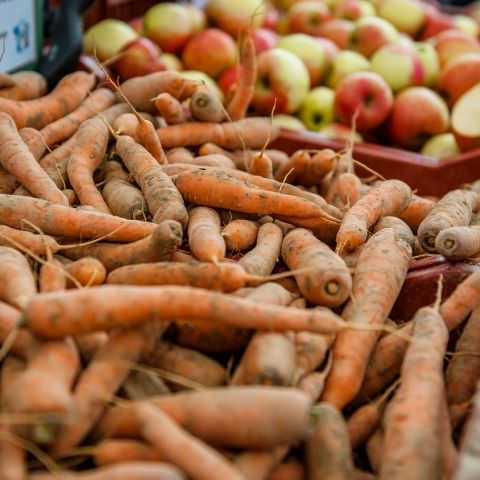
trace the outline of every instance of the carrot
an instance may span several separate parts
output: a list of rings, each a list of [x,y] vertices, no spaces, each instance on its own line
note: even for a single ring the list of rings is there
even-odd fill
[[[248,30],[241,42],[240,55],[240,73],[234,93],[228,104],[227,110],[229,119],[236,121],[245,117],[249,106],[253,98],[255,86],[257,78],[257,69],[255,45],[252,32]]]
[[[19,310],[5,303],[0,301],[0,344],[3,344],[16,328],[19,326],[21,318],[21,314]],[[25,329],[18,329],[15,335],[15,338],[10,348],[11,352],[22,359],[26,359],[31,353],[34,350],[36,341],[29,331]]]
[[[88,239],[108,235],[110,241],[129,242],[141,239],[152,233],[157,228],[154,224],[132,220],[126,220],[122,218],[95,212],[84,211],[50,203],[44,200],[10,195],[0,194],[0,223],[19,229],[25,228],[25,220],[33,223],[43,232],[50,235]]]
[[[50,178],[39,165],[20,137],[12,119],[8,114],[0,112],[0,143],[3,145],[0,153],[0,164],[35,196],[42,198],[61,205],[68,205],[68,201],[63,194],[55,185]]]
[[[182,147],[172,148],[166,152],[167,160],[169,164],[181,163],[194,164],[195,155],[191,151],[186,148]]]
[[[367,454],[368,460],[371,468],[377,475],[381,468],[382,457],[384,450],[384,433],[383,428],[379,427],[367,441],[365,450]]]
[[[69,181],[79,200],[82,205],[89,205],[95,208],[99,211],[107,214],[111,213],[109,208],[102,196],[95,183],[93,177],[94,172],[99,166],[103,160],[106,153],[109,139],[109,130],[101,118],[95,117],[82,123],[76,135],[76,142],[67,165],[67,172]]]
[[[112,127],[115,132],[120,135],[127,135],[135,138],[139,120],[135,113],[128,112],[121,115],[116,118],[112,123]]]
[[[458,226],[446,228],[439,232],[435,240],[435,251],[449,259],[456,260],[460,260],[475,256],[480,250],[480,226]]]
[[[175,97],[168,93],[161,93],[155,97],[152,101],[157,111],[161,117],[165,120],[168,125],[174,125],[183,123],[187,120],[187,116],[185,111],[182,105]]]
[[[164,71],[146,75],[142,77],[135,77],[126,81],[121,84],[121,90],[137,111],[143,111],[151,113],[155,113],[155,108],[152,99],[162,93],[168,93],[179,100],[183,100],[191,97],[200,84],[196,81],[184,78],[180,73],[172,71]]]
[[[337,255],[325,244],[316,238],[307,229],[297,229],[290,231],[285,237],[282,244],[282,257],[287,266],[292,270],[311,268],[311,272],[296,274],[295,278],[303,297],[317,305],[323,305],[331,307],[343,304],[349,296],[352,288],[352,281],[350,273],[342,259]]]
[[[224,109],[221,101],[216,93],[206,86],[202,86],[197,89],[190,99],[189,104],[189,108],[193,119],[197,121],[204,122],[219,123],[223,121],[225,116]]]
[[[200,353],[194,350],[178,346],[170,342],[165,341],[161,341],[156,344],[154,351],[144,358],[144,363],[150,366],[161,369],[182,377],[205,387],[214,387],[226,384],[226,370],[219,363]]]
[[[442,366],[448,338],[448,332],[438,310],[430,307],[422,307],[414,316],[413,339],[407,350],[402,367],[401,382],[394,398],[387,408],[384,420],[385,428],[385,437],[382,462],[379,478],[393,480],[397,478],[441,478],[440,435],[440,428],[445,396]]]
[[[444,394],[441,399],[442,403],[441,404],[440,429],[439,435],[440,435],[441,460],[442,476],[449,478],[453,478],[453,475],[457,467],[458,461],[458,452],[453,437],[453,426],[451,422],[447,403],[447,399]]]
[[[336,238],[338,249],[343,250],[351,251],[365,243],[368,236],[368,229],[384,216],[394,215],[398,215],[407,207],[411,197],[411,190],[406,183],[396,180],[387,180],[374,187],[349,210],[347,212],[344,217]]]
[[[106,278],[106,270],[103,264],[98,260],[96,258],[88,256],[73,262],[68,262],[65,266],[66,272],[82,286],[86,286],[99,285],[103,284]],[[69,286],[73,286],[72,281],[67,282]]]
[[[294,460],[290,460],[286,462],[281,464],[274,468],[270,474],[267,478],[267,480],[306,480],[305,467],[299,462]]]
[[[371,398],[379,392],[398,375],[408,343],[405,337],[412,334],[413,322],[407,322],[399,331],[403,336],[391,334],[385,336],[378,343],[370,358],[361,392],[361,397]],[[480,306],[480,272],[474,272],[467,277],[441,305],[440,312],[449,332],[460,326],[472,310]]]
[[[249,480],[266,480],[275,467],[285,456],[290,448],[283,446],[267,450],[252,450],[243,452],[237,455],[234,462],[239,471]]]
[[[63,265],[57,258],[53,258],[41,266],[39,277],[39,292],[44,293],[65,290],[67,285],[67,279]]]
[[[80,260],[86,256],[93,257],[97,259],[101,262],[108,272],[126,265],[147,262],[155,262],[168,260],[177,247],[181,245],[182,241],[182,229],[180,224],[173,220],[166,220],[155,226],[155,228],[152,233],[137,241],[126,244],[122,244],[102,242],[65,249],[62,253],[68,258]]]
[[[340,174],[330,182],[326,195],[326,200],[344,212],[357,203],[361,196],[361,181],[358,176],[353,173],[345,172]]]
[[[463,190],[453,190],[440,199],[421,223],[418,228],[418,236],[421,246],[428,252],[435,252],[435,243],[437,235],[443,230],[451,227],[468,226],[470,222],[475,205],[477,193],[471,191]]]
[[[218,123],[196,122],[188,122],[178,125],[174,125],[163,128],[157,130],[162,145],[166,148],[201,145],[207,142],[211,142],[223,147],[231,149],[252,148],[262,148],[268,139],[275,140],[278,131],[271,125],[269,118],[255,117],[250,117],[239,121],[219,124]]]
[[[309,373],[302,378],[297,384],[298,388],[305,392],[313,401],[317,402],[319,398],[320,398],[324,388],[326,377],[331,367],[327,366],[323,371],[316,371]]]
[[[271,274],[279,257],[281,248],[283,235],[281,229],[273,223],[267,223],[260,226],[258,230],[256,246],[242,257],[238,262],[248,274],[262,276],[266,276]]]
[[[15,190],[16,186],[16,178],[11,175],[2,167],[0,165],[0,193],[5,194],[10,194]]]
[[[55,439],[50,451],[56,455],[65,453],[82,441],[101,416],[105,406],[126,379],[131,367],[149,347],[151,341],[155,342],[155,338],[150,338],[147,329],[130,329],[116,332],[112,334],[107,342],[95,355],[80,376],[73,393],[73,407]]]
[[[190,320],[194,322],[221,323],[246,328],[275,331],[310,331],[318,333],[335,333],[346,328],[346,324],[336,315],[327,309],[302,310],[276,306],[260,305],[233,296],[191,287],[166,286],[160,287],[107,286],[38,295],[30,301],[24,311],[24,323],[36,334],[45,338],[60,338],[67,335],[75,335],[120,327],[132,327],[146,322],[154,318],[158,321]]]
[[[294,374],[294,384],[298,383],[304,376],[316,370],[322,363],[327,355],[328,351],[334,340],[334,335],[320,335],[307,332],[300,332],[295,335],[295,339],[294,339],[296,354],[296,366]]]
[[[412,230],[412,231],[416,232],[418,228],[421,223],[427,216],[435,205],[435,203],[433,200],[415,195],[412,195],[411,201],[406,209],[400,214],[400,218],[408,224]]]
[[[215,263],[225,258],[226,249],[226,243],[221,233],[221,222],[219,214],[215,210],[205,207],[196,207],[190,210],[188,228],[188,240],[191,251],[195,258],[201,261],[211,262]]]
[[[36,99],[21,101],[16,101],[4,98],[0,98],[0,111],[10,115],[18,128],[29,127],[40,129],[49,124],[68,114],[77,108],[87,95],[94,85],[95,81],[94,76],[81,71],[77,71],[64,77],[48,95]]]
[[[47,83],[44,77],[39,73],[32,71],[22,71],[9,75],[10,84],[0,88],[0,98],[2,98],[19,101],[26,100],[32,100],[40,97],[46,93],[47,89]]]
[[[256,243],[259,227],[258,223],[249,220],[237,219],[228,223],[224,228],[222,232],[222,235],[225,241],[226,246],[228,250],[237,251],[248,250]]]
[[[105,332],[96,332],[88,334],[75,336],[74,339],[78,349],[83,362],[88,363],[93,357],[107,342],[109,338],[109,334]]]
[[[93,455],[94,461],[97,466],[102,466],[116,464],[123,462],[133,462],[137,461],[154,462],[160,462],[166,460],[159,450],[146,443],[137,440],[123,439],[108,439],[96,444],[93,448]]]
[[[466,401],[458,404],[452,404],[448,405],[448,415],[451,425],[451,427],[454,431],[458,427],[464,422],[466,418],[468,418],[471,413],[472,409],[472,400],[471,398]]]
[[[122,387],[121,391],[123,396],[131,400],[138,400],[147,398],[152,396],[169,394],[170,390],[163,379],[160,378],[155,371],[143,369],[141,370],[131,370]]]
[[[402,240],[413,248],[415,241],[415,236],[410,228],[404,221],[397,217],[390,216],[386,216],[379,220],[374,226],[373,231],[377,232],[385,228],[392,228],[395,232],[397,238]]]
[[[109,161],[104,164],[105,182],[106,182],[102,190],[102,194],[111,212],[115,215],[128,219],[141,220],[146,218],[145,209],[145,200],[140,190],[128,181],[128,174],[122,168],[120,163],[113,161]]]
[[[327,403],[320,403],[315,406],[316,425],[315,429],[306,442],[306,459],[308,474],[308,478],[311,480],[343,479],[347,480],[352,478],[354,468],[348,434],[346,425],[341,413],[333,406]]]
[[[355,398],[361,387],[370,356],[379,336],[380,331],[368,327],[381,326],[385,322],[405,280],[411,257],[411,248],[402,241],[397,241],[393,229],[384,229],[373,235],[363,248],[355,271],[352,292],[352,298],[342,312],[342,317],[350,324],[367,327],[366,330],[345,330],[337,335],[333,349],[333,358],[332,369],[328,377],[322,399],[342,409]]]
[[[153,405],[144,403],[136,405],[135,412],[141,425],[141,432],[144,439],[164,454],[165,458],[186,472],[192,480],[222,480],[226,479],[241,480],[245,478],[227,461],[216,451],[184,430],[172,420],[169,416]]]
[[[188,219],[188,214],[180,194],[170,179],[164,172],[154,157],[143,147],[135,142],[131,137],[125,136],[119,136],[116,141],[116,150],[142,190],[149,209],[155,223],[159,223],[165,220],[175,220],[186,226]]]
[[[268,155],[262,152],[260,152],[253,155],[250,161],[248,168],[248,172],[253,175],[261,176],[267,178],[273,179],[273,167],[272,162]]]
[[[139,122],[135,133],[136,133],[135,137],[140,144],[152,155],[159,164],[168,164],[167,158],[164,151],[157,134],[154,126],[152,122],[143,118],[139,114]]]
[[[44,256],[46,255],[48,251],[54,254],[62,248],[53,237],[46,235],[41,235],[9,227],[5,225],[0,225],[0,245],[16,248],[17,244],[25,249],[37,255]]]
[[[359,469],[355,469],[354,473],[353,480],[376,480],[376,479],[375,475],[369,472],[364,471]]]
[[[188,392],[149,398],[148,402],[161,409],[181,426],[187,429],[191,434],[212,445],[236,448],[265,449],[295,443],[307,437],[311,424],[311,402],[307,395],[295,389],[283,387],[241,386],[237,387],[205,389],[200,391]],[[134,415],[135,407],[139,402],[126,402],[122,405],[110,408],[97,426],[96,434],[125,438],[139,437],[141,426]]]

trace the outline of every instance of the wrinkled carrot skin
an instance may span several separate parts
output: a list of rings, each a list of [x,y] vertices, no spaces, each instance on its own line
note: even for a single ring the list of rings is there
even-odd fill
[[[66,75],[48,95],[33,100],[17,101],[0,98],[0,111],[7,113],[13,118],[17,128],[30,127],[40,129],[60,118],[65,116],[77,108],[94,86],[95,80],[94,75],[79,71]]]
[[[387,318],[399,294],[407,273],[411,257],[411,248],[403,242],[396,240],[393,229],[384,229],[373,235],[362,250],[355,272],[351,300],[342,312],[342,316],[348,323],[370,327],[381,327]],[[322,399],[341,409],[351,402],[360,390],[371,353],[377,342],[380,330],[346,330],[337,335],[333,349],[332,369],[328,377]]]
[[[342,211],[346,211],[351,207],[356,204],[361,197],[361,190],[362,184],[360,179],[354,173],[345,172],[340,174],[332,180],[329,186],[325,197],[327,201]]]
[[[153,156],[158,163],[163,164],[168,164],[167,158],[164,151],[156,132],[154,125],[148,120],[142,118],[138,123],[135,133],[135,137],[140,144]]]
[[[67,285],[67,278],[65,275],[65,268],[61,262],[57,259],[53,258],[42,265],[40,269],[39,280],[39,289],[40,293],[45,293],[65,290]]]
[[[226,244],[221,232],[221,220],[217,211],[211,208],[205,207],[195,207],[189,212],[188,238],[190,249],[195,258],[202,261],[215,263],[224,259],[226,252]]]
[[[102,466],[126,462],[137,461],[156,462],[165,461],[164,456],[156,449],[146,443],[137,440],[123,439],[108,439],[97,444],[94,448],[93,456],[96,466]]]
[[[103,264],[98,260],[96,258],[87,256],[76,261],[69,263],[65,266],[65,269],[69,275],[73,277],[81,286],[90,286],[103,284],[106,278],[107,273]],[[68,284],[73,286],[72,281],[69,280]]]
[[[119,217],[81,210],[54,204],[41,199],[0,194],[0,221],[4,224],[17,229],[27,228],[25,219],[36,225],[45,234],[57,236],[90,239],[108,235],[108,240],[123,242],[129,242],[138,240],[152,233],[156,226],[150,223],[124,219]]]
[[[47,83],[44,77],[39,73],[32,71],[21,71],[10,75],[10,79],[13,84],[7,88],[0,88],[0,98],[3,98],[17,101],[32,100],[40,97],[47,92]]]
[[[310,410],[311,402],[307,395],[293,388],[277,387],[248,386],[244,387],[216,388],[149,398],[148,402],[159,408],[195,436],[212,445],[237,448],[262,449],[290,444],[306,438],[311,425]],[[96,433],[100,435],[110,435],[120,438],[139,437],[141,425],[134,416],[135,405],[139,402],[127,402],[121,406],[110,408],[97,427]],[[247,408],[251,408],[248,417],[244,414],[242,423],[238,425],[238,415]]]
[[[3,344],[11,332],[19,325],[21,317],[21,312],[8,304],[0,301],[0,344]],[[10,350],[13,354],[23,359],[25,359],[35,350],[36,340],[27,329],[21,329],[16,332],[15,339]]]
[[[157,111],[164,119],[168,125],[174,125],[184,123],[187,119],[186,113],[181,103],[174,97],[168,93],[162,93],[154,98],[153,103]]]
[[[443,360],[448,338],[448,331],[439,313],[431,307],[422,307],[414,316],[413,341],[408,347],[402,367],[400,385],[392,401],[387,408],[384,419],[385,433],[383,456],[379,479],[391,480],[413,478],[441,479],[440,427],[445,397],[443,375]],[[412,415],[412,407],[416,414]]]
[[[0,164],[35,196],[66,206],[68,205],[68,201],[63,194],[57,187],[37,162],[19,135],[12,118],[0,111],[0,144],[2,144],[2,148],[0,152]]]
[[[406,209],[400,214],[400,218],[408,224],[412,230],[412,231],[416,233],[418,228],[421,223],[427,216],[435,205],[435,203],[433,200],[418,196],[413,194],[410,202]]]

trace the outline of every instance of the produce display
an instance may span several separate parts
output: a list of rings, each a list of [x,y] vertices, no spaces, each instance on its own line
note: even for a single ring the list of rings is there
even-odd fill
[[[131,19],[130,23],[109,19],[101,21],[86,32],[84,50],[91,55],[94,51],[124,80],[134,76],[165,70],[200,72],[217,83],[226,102],[234,95],[240,74],[237,58],[241,38],[247,28],[252,31],[258,63],[258,76],[250,110],[251,115],[273,115],[275,124],[289,128],[313,130],[331,139],[349,139],[351,123],[355,120],[356,140],[397,147],[441,159],[479,148],[480,128],[478,105],[480,98],[480,76],[479,7],[471,7],[471,15],[442,13],[435,5],[411,0],[207,0],[203,10],[193,5],[163,2],[152,7],[140,18]]]

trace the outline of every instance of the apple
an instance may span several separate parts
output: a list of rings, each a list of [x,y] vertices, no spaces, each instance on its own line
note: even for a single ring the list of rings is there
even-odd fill
[[[140,36],[131,26],[124,22],[112,19],[107,19],[99,22],[88,29],[85,33],[83,39],[83,49],[84,53],[91,55],[95,54],[100,62],[104,62],[118,54],[127,44]]]
[[[434,136],[427,141],[422,148],[421,154],[439,159],[449,158],[456,155],[460,153],[459,147],[456,142],[454,134],[450,133],[442,133]]]
[[[180,60],[176,55],[169,53],[164,53],[160,55],[161,62],[162,61],[165,65],[167,70],[179,71],[183,71],[183,66]]]
[[[262,25],[260,27],[274,31],[276,31],[280,17],[280,13],[277,8],[276,8],[272,5],[268,6]]]
[[[332,41],[327,38],[320,37],[316,37],[316,41],[321,44],[328,57],[331,62],[333,59],[337,54],[339,50],[336,44]]]
[[[186,69],[202,71],[212,77],[215,78],[236,62],[238,53],[235,41],[226,33],[218,29],[211,28],[198,33],[191,38],[186,45],[182,55],[182,60]]]
[[[144,29],[145,35],[154,41],[163,51],[174,53],[179,52],[185,45],[193,33],[194,29],[194,24],[191,13],[187,7],[183,5],[171,3],[160,3],[151,7],[144,15]]]
[[[360,18],[375,15],[375,9],[372,4],[365,0],[343,0],[335,4],[334,13],[334,17],[354,21]]]
[[[332,63],[330,74],[328,78],[328,86],[335,88],[343,78],[350,74],[360,71],[367,71],[371,69],[370,63],[366,57],[356,52],[348,50],[341,50],[335,57]]]
[[[272,2],[273,6],[280,10],[287,11],[296,3],[300,0],[272,0]]]
[[[341,19],[333,19],[324,23],[321,27],[320,31],[320,35],[331,41],[336,44],[339,49],[345,49],[349,48],[351,34],[354,28],[354,24],[352,21]]]
[[[321,129],[318,133],[327,138],[335,140],[343,140],[347,142],[351,140],[352,134],[352,129],[345,125],[338,123],[331,123]],[[354,132],[353,139],[354,143],[359,143],[363,142],[363,138],[358,132]]]
[[[183,4],[187,9],[189,13],[192,25],[192,33],[197,33],[205,29],[207,25],[207,20],[205,12],[203,10],[192,4]]]
[[[205,7],[205,11],[210,22],[217,26],[231,35],[235,38],[244,30],[248,28],[254,29],[260,27],[263,23],[265,17],[266,11],[265,7],[260,0],[208,0]]]
[[[425,77],[425,70],[419,55],[416,49],[398,43],[386,45],[378,50],[371,58],[371,64],[372,70],[382,76],[392,89],[395,92],[412,85],[419,85],[423,84]]]
[[[434,91],[426,87],[409,87],[398,94],[395,98],[390,120],[389,129],[391,139],[396,144],[402,147],[416,149],[420,148],[424,143],[426,139],[434,135],[445,133],[449,128],[449,113],[448,108],[444,100]]]
[[[305,63],[310,77],[310,86],[317,86],[321,81],[330,65],[331,61],[321,42],[318,42],[316,38],[302,33],[298,33],[285,36],[281,38],[278,43],[278,47],[286,50],[296,55]]]
[[[323,23],[331,18],[331,13],[328,7],[325,3],[314,0],[305,0],[295,4],[288,10],[287,17],[288,31],[291,33],[303,33],[315,36],[320,36]]]
[[[377,14],[391,23],[396,27],[398,31],[406,33],[413,36],[421,29],[425,20],[423,6],[421,2],[417,0],[384,0],[379,3]]]
[[[227,100],[230,100],[233,95],[236,88],[238,79],[241,71],[241,67],[239,64],[235,64],[224,71],[217,80],[217,84],[220,89]]]
[[[433,39],[436,50],[439,58],[440,64],[442,66],[457,56],[466,53],[476,53],[480,52],[480,45],[476,38],[458,30],[448,30],[440,33]]]
[[[256,111],[263,114],[270,114],[275,106],[275,112],[280,113],[292,113],[296,111],[303,102],[310,88],[310,84],[308,71],[303,62],[294,54],[286,50],[278,48],[275,48],[261,53],[258,57],[257,62],[257,68],[258,74],[252,104]]]
[[[465,93],[455,104],[452,110],[452,129],[459,147],[461,151],[465,151],[480,148],[480,84],[477,84]]]
[[[452,105],[468,90],[478,83],[480,83],[480,53],[467,53],[457,57],[452,60],[443,68],[438,81],[438,90],[446,99],[448,104]]]
[[[264,28],[260,28],[253,31],[252,35],[255,47],[255,50],[257,55],[266,50],[273,48],[277,45],[278,41],[278,35],[272,30]]]
[[[306,130],[306,126],[302,122],[302,121],[295,117],[291,115],[285,114],[278,114],[273,116],[272,122],[275,127],[291,129],[292,130]]]
[[[378,127],[386,120],[393,106],[393,96],[389,86],[381,76],[372,72],[358,72],[345,77],[337,87],[335,91],[335,112],[338,119],[342,122],[351,125],[356,113],[356,128],[360,131],[365,131],[372,130]]]
[[[461,31],[475,38],[477,38],[479,34],[479,26],[475,20],[469,16],[461,14],[453,15],[453,22],[456,28]]]
[[[427,42],[415,42],[413,45],[417,52],[422,63],[424,71],[424,78],[423,85],[433,88],[437,83],[440,71],[440,67],[439,63],[438,56],[434,47],[431,43]]]
[[[224,97],[223,92],[219,88],[214,80],[202,71],[188,70],[179,72],[183,77],[191,80],[195,80],[206,85],[211,90],[219,97],[223,103]]]
[[[123,81],[136,76],[141,76],[159,71],[166,70],[166,66],[160,56],[161,52],[157,45],[149,39],[145,37],[138,37],[126,45],[122,50],[118,60],[111,66],[120,76]]]
[[[384,45],[395,42],[399,39],[399,34],[395,27],[389,22],[379,17],[364,17],[359,19],[355,22],[353,30],[350,37],[350,47],[368,58],[377,50]]]
[[[143,35],[143,18],[141,17],[137,17],[128,21],[128,25],[130,25],[139,35]]]
[[[467,12],[468,16],[474,20],[480,25],[480,3],[479,1],[475,1],[468,7]]]
[[[335,115],[334,111],[335,93],[332,89],[325,87],[316,87],[309,92],[304,101],[301,107],[299,115],[301,120],[309,130],[317,131],[329,124],[333,122]]]
[[[425,19],[424,24],[418,36],[420,40],[426,40],[433,37],[443,31],[455,28],[453,20],[451,16],[439,11],[438,8],[433,5],[426,3],[423,6]]]

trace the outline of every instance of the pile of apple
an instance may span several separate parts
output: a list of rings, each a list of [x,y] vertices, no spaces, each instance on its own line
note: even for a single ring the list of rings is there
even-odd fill
[[[233,93],[239,72],[237,39],[246,28],[252,28],[257,52],[258,76],[252,107],[253,113],[270,115],[273,110],[275,123],[291,128],[307,128],[331,138],[347,138],[355,124],[356,141],[366,140],[421,152],[442,159],[480,146],[480,53],[479,30],[480,8],[471,8],[471,15],[447,15],[432,4],[410,0],[208,0],[202,8],[189,4],[161,2],[149,9],[141,19],[134,19],[128,24],[115,20],[105,20],[91,27],[85,34],[84,49],[89,54],[95,50],[99,59],[108,63],[123,79],[165,69],[174,69],[211,84],[222,98],[229,98]]]

